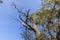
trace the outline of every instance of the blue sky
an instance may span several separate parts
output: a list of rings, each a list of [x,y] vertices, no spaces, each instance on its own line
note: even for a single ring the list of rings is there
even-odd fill
[[[13,8],[12,3],[14,1],[17,6],[19,9],[22,9],[22,10],[27,10],[27,9],[30,9],[31,11],[34,11],[37,10],[38,8],[40,8],[40,4],[42,4],[40,3],[40,0],[3,0],[3,3],[2,4],[0,4],[0,40],[23,40],[20,38],[21,36],[20,36],[20,32],[22,31],[19,29],[22,25],[18,21],[14,20],[13,18],[15,18],[18,19],[18,13],[17,10]],[[12,17],[14,17],[12,18]]]

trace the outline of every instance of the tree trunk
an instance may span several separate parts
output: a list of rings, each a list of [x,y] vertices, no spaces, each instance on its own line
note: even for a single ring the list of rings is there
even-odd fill
[[[36,40],[40,40],[40,35],[41,35],[39,30],[37,26],[36,27],[35,23],[33,23],[33,27],[32,27],[34,30],[36,38]]]
[[[40,40],[41,38],[40,39],[40,34],[39,30],[36,30],[35,35],[36,33],[36,40]]]

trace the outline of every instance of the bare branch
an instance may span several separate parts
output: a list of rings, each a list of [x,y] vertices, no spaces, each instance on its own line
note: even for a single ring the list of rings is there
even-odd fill
[[[25,17],[26,15],[26,14],[18,9],[13,1],[13,4],[14,8],[18,11],[19,15],[21,12]]]
[[[26,18],[26,23],[28,20],[30,9],[27,11]]]

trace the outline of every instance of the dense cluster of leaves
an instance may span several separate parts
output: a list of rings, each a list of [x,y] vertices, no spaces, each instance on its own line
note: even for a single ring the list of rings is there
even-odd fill
[[[33,19],[36,25],[40,25],[41,24],[46,32],[44,34],[48,31],[49,36],[50,35],[50,38],[52,37],[53,38],[55,39],[56,38],[56,35],[55,34],[57,34],[57,31],[56,31],[58,27],[58,24],[59,24],[60,27],[60,24],[59,23],[60,23],[60,20],[59,19],[60,19],[60,0],[43,0],[43,5],[42,8],[39,9],[38,11],[32,13],[31,16]],[[52,34],[52,33],[54,33]],[[52,5],[52,6],[51,6]],[[59,21],[58,20],[59,20]],[[57,23],[58,22],[58,23]],[[51,40],[52,40],[52,39]]]

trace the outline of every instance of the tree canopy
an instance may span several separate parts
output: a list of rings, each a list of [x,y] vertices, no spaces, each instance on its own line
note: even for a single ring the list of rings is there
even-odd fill
[[[28,30],[33,31],[35,35],[35,38],[36,40],[60,40],[60,0],[42,0],[42,8],[38,9],[37,11],[30,14],[29,12],[29,10],[25,13],[19,10],[18,8],[16,8],[16,6],[15,7],[20,14],[19,17],[20,21],[24,27],[25,26]],[[37,28],[41,27],[40,25],[42,25],[42,31],[40,29]],[[21,14],[23,14],[21,15]],[[24,18],[26,18],[24,19]],[[24,16],[23,15],[24,15]],[[39,26],[38,26],[39,25]],[[48,35],[47,35],[48,34]]]

